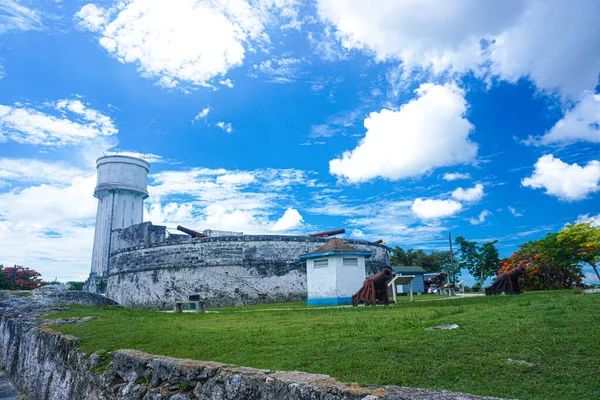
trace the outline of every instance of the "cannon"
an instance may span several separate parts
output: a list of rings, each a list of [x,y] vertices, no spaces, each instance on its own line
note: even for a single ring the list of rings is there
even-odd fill
[[[195,238],[199,238],[210,237],[200,232],[195,231],[191,229],[186,228],[180,225],[178,225],[176,229],[189,235]]]
[[[519,282],[519,278],[525,273],[525,269],[520,266],[511,270],[501,273],[497,275],[494,283],[490,286],[485,289],[485,294],[487,295],[502,294],[500,293],[509,294],[521,294],[522,292]]]
[[[345,233],[345,229],[337,229],[339,230],[335,230],[329,231],[316,233],[312,234],[308,234],[308,236],[313,237],[327,237]]]
[[[383,240],[381,239],[375,241],[372,243],[377,244],[383,244]]]
[[[389,299],[387,281],[393,277],[393,273],[390,269],[386,268],[380,272],[368,278],[364,281],[362,286],[357,293],[352,296],[352,305],[356,306],[361,303],[368,305],[374,305],[378,302],[388,305],[389,303]]]

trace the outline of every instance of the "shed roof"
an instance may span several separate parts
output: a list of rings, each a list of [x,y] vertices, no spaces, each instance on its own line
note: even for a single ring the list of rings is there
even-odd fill
[[[344,242],[338,238],[333,238],[319,248],[312,252],[299,256],[300,259],[317,257],[331,255],[345,254],[362,255],[368,258],[371,254],[371,252],[365,251],[360,250]]]
[[[426,270],[421,267],[417,266],[393,266],[392,268],[395,273],[400,274],[425,274]]]

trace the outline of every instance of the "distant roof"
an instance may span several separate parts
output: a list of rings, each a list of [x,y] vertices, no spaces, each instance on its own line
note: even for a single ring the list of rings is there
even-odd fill
[[[310,253],[298,256],[300,259],[311,258],[330,255],[346,254],[353,255],[362,255],[368,257],[372,254],[368,251],[363,251],[356,248],[346,243],[338,238],[333,238],[326,243],[322,246],[314,251]]]
[[[395,272],[401,274],[415,274],[413,273],[425,274],[426,270],[418,266],[393,266],[392,269]]]

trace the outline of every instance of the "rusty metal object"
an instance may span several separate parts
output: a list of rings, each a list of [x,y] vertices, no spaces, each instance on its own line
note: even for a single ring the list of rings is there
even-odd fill
[[[180,225],[178,225],[176,229],[189,235],[195,238],[201,238],[210,237],[200,232],[198,232],[188,228],[186,228]]]
[[[388,305],[389,303],[389,299],[387,282],[393,277],[393,272],[387,268],[368,278],[364,281],[362,286],[357,293],[352,296],[352,305],[356,306],[361,303],[368,305],[374,305],[378,302]]]
[[[497,276],[493,284],[485,289],[485,295],[502,294],[521,294],[522,292],[519,282],[519,278],[525,273],[525,269],[519,266],[509,271],[504,272],[498,275]]]
[[[337,229],[339,230],[335,230],[329,231],[316,233],[312,234],[308,234],[308,236],[313,237],[327,237],[339,234],[341,234],[345,233],[345,229]]]
[[[381,244],[384,242],[382,241],[384,240],[380,239],[373,242],[373,243],[377,244]]]

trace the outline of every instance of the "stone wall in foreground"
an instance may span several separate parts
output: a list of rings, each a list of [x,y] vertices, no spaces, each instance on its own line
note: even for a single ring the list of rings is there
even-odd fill
[[[17,297],[0,292],[0,367],[4,368],[12,381],[30,400],[111,399],[144,400],[222,400],[365,400],[392,399],[469,400],[482,398],[461,393],[387,386],[383,387],[361,387],[355,384],[340,383],[326,375],[274,371],[240,367],[213,362],[189,360],[153,355],[133,350],[119,350],[111,354],[104,353],[84,354],[78,349],[79,339],[72,336],[59,334],[37,320],[41,314],[70,302],[81,304],[107,304],[105,299],[87,292],[84,300],[80,300],[77,293],[48,300],[48,296],[36,295],[31,298]],[[53,323],[81,323],[83,320],[60,320]]]
[[[106,295],[126,307],[162,309],[172,308],[174,300],[186,300],[190,294],[198,294],[205,300],[208,307],[214,307],[296,301],[305,301],[307,296],[305,262],[299,260],[297,256],[314,251],[330,239],[324,238],[315,238],[304,236],[266,235],[251,235],[209,238],[180,238],[173,240],[166,239],[160,242],[144,241],[143,245],[123,248],[124,243],[133,244],[141,237],[148,239],[151,235],[144,233],[128,232],[129,227],[118,235],[119,250],[113,252],[110,259]],[[389,252],[386,246],[349,238],[346,242],[361,250],[371,252],[372,256],[366,260],[367,274],[389,264]]]

